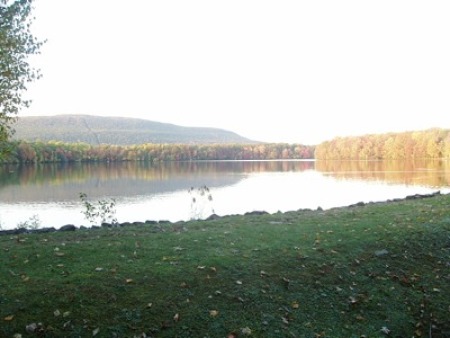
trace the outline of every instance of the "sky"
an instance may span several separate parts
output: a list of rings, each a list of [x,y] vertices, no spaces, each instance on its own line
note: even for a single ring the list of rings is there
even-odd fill
[[[39,39],[48,39],[39,56],[31,58],[32,65],[40,69],[44,77],[29,86],[26,97],[33,100],[31,107],[20,112],[19,116],[35,115],[80,114],[133,117],[186,126],[223,128],[257,141],[315,144],[341,136],[429,129],[433,127],[450,128],[450,1],[382,0],[319,0],[315,1],[265,0],[35,0],[33,32]]]

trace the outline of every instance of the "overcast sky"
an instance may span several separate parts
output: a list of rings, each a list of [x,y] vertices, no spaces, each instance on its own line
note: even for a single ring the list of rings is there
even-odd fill
[[[44,78],[29,86],[27,96],[34,100],[30,109],[22,111],[20,115],[86,114],[135,117],[187,126],[200,126],[224,128],[258,141],[314,144],[339,136],[426,129],[432,127],[450,128],[450,1],[340,0],[321,1],[209,0],[35,0],[34,34],[48,41],[39,57],[33,58],[33,64],[41,69]]]

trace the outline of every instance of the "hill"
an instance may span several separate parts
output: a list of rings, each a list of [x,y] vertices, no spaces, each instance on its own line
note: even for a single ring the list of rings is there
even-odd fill
[[[214,128],[186,127],[165,123],[156,122],[142,119],[119,117],[106,117],[87,115],[57,115],[55,116],[38,116],[20,117],[18,121],[14,126],[16,132],[12,138],[16,140],[35,141],[60,141],[69,143],[76,142],[82,142],[94,145],[99,144],[106,144],[125,145],[151,143],[179,143],[186,144],[235,143],[240,144],[247,143],[258,143],[230,131]]]

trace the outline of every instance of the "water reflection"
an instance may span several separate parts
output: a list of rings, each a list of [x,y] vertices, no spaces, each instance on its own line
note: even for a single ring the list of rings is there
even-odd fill
[[[7,166],[0,168],[0,222],[4,229],[13,227],[34,215],[38,215],[42,222],[42,226],[59,226],[69,223],[77,225],[88,225],[81,213],[82,208],[78,197],[80,192],[84,192],[93,200],[112,198],[117,199],[117,214],[119,221],[169,220],[174,221],[190,219],[190,197],[187,192],[190,187],[208,186],[212,190],[214,211],[220,215],[239,214],[254,210],[264,210],[271,212],[323,207],[328,208],[356,203],[401,198],[411,194],[432,192],[439,189],[446,193],[450,186],[450,161],[418,161],[412,162],[392,161],[388,162],[374,161],[247,161],[225,162],[177,162],[154,164],[135,162],[86,164]]]
[[[314,161],[269,161],[247,162],[238,161],[206,162],[174,162],[154,164],[140,162],[108,163],[45,164],[18,166],[7,166],[0,168],[0,201],[11,203],[46,201],[66,201],[76,199],[81,191],[93,198],[128,196],[139,196],[143,195],[167,193],[205,185],[211,188],[233,185],[253,173],[270,172],[295,172],[314,169]]]
[[[450,186],[450,160],[416,160],[414,161],[317,161],[314,168],[325,175],[338,179],[353,179],[369,181],[379,181],[394,184],[416,185],[437,188]]]

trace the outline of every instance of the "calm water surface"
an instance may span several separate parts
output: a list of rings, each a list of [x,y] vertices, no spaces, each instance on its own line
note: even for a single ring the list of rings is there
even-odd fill
[[[0,167],[0,222],[3,229],[11,229],[34,216],[38,218],[42,227],[59,227],[65,224],[90,225],[82,213],[83,208],[79,199],[79,192],[85,192],[92,202],[113,197],[116,201],[117,218],[119,222],[131,221],[162,220],[177,221],[206,217],[213,212],[219,215],[240,214],[256,210],[264,210],[270,212],[298,210],[305,208],[314,209],[321,207],[325,209],[353,204],[359,202],[382,201],[395,198],[402,198],[408,195],[429,193],[439,190],[443,193],[450,193],[450,161],[420,161],[409,163],[400,161],[384,162],[285,161],[231,162],[192,162],[155,164],[139,163],[8,166]],[[204,185],[209,186],[212,202],[204,196],[187,192],[192,187],[197,188]],[[193,196],[197,202],[192,203]]]

